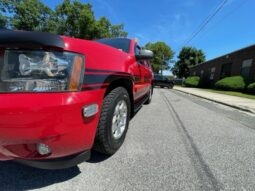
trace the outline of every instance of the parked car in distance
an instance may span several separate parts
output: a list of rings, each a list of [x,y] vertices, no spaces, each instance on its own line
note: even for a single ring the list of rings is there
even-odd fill
[[[162,88],[166,87],[170,89],[174,87],[174,82],[171,80],[161,75],[155,74],[154,77],[154,83],[153,81],[154,86],[158,86]]]
[[[68,168],[89,159],[92,148],[104,154],[111,155],[117,151],[124,141],[130,120],[143,104],[149,104],[152,98],[153,88],[153,75],[148,60],[153,58],[153,52],[141,49],[136,40],[124,38],[91,41],[39,32],[15,31],[0,31],[0,137],[0,160],[12,160],[35,167],[46,169],[57,169]]]

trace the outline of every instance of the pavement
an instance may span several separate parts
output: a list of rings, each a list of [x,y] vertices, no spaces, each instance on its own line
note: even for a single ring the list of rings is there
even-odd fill
[[[255,190],[255,119],[254,115],[244,112],[187,94],[174,90],[156,88],[150,105],[144,105],[131,121],[125,142],[118,152],[111,157],[107,157],[93,151],[91,160],[69,169],[53,171],[42,170],[36,169],[11,162],[0,162],[0,184],[1,190],[40,190],[44,191],[67,190],[79,190],[83,191],[90,190],[114,190],[118,191],[127,190],[161,190],[172,191],[179,190],[183,191],[238,190]]]
[[[174,88],[175,90],[190,94],[196,96],[212,101],[219,103],[245,111],[250,112],[255,114],[255,100],[239,97],[235,96],[227,95],[211,92],[206,91],[206,90],[196,88],[192,88],[176,86]]]

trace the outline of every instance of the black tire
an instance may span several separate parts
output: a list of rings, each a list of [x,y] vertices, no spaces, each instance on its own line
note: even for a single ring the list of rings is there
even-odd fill
[[[148,96],[148,98],[146,102],[144,103],[147,105],[151,103],[153,92],[153,86],[151,86],[150,89]]]
[[[160,86],[160,88],[164,88],[164,86]]]
[[[115,153],[120,147],[123,143],[126,135],[129,123],[130,118],[130,114],[131,108],[129,95],[126,89],[122,87],[117,87],[107,94],[103,101],[103,103],[100,117],[96,135],[95,139],[94,148],[97,151],[104,154],[111,155]],[[113,137],[112,130],[112,121],[115,108],[119,101],[122,101],[120,100],[125,100],[127,107],[127,117],[125,129],[123,133],[120,138],[116,139]]]

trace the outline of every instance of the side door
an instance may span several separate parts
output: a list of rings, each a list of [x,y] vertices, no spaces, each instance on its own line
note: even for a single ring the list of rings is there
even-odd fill
[[[149,60],[145,60],[144,63],[145,63],[146,73],[145,71],[144,81],[146,85],[146,93],[148,93],[151,87],[153,81],[152,81],[153,79],[152,72],[153,74],[152,69],[150,63],[150,61]]]
[[[146,66],[146,61],[144,60],[138,60],[140,61],[136,61],[138,67],[140,72],[140,82],[136,84],[138,89],[137,90],[137,94],[136,98],[138,98],[143,97],[146,93],[147,95],[148,89],[148,79],[147,81],[148,75],[148,68]],[[135,54],[138,55],[141,49],[139,45],[137,43],[135,46]]]
[[[147,94],[149,90],[151,82],[151,78],[149,69],[146,61],[144,60],[138,62],[139,66],[139,67],[141,71],[142,81],[143,85],[142,89],[143,87],[143,95]]]

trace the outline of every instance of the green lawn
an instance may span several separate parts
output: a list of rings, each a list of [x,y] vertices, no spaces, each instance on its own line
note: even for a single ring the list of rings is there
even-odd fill
[[[240,97],[251,99],[254,99],[255,101],[255,95],[247,94],[241,92],[227,91],[216,90],[210,89],[203,89],[210,92],[211,92],[223,94],[228,95]]]

